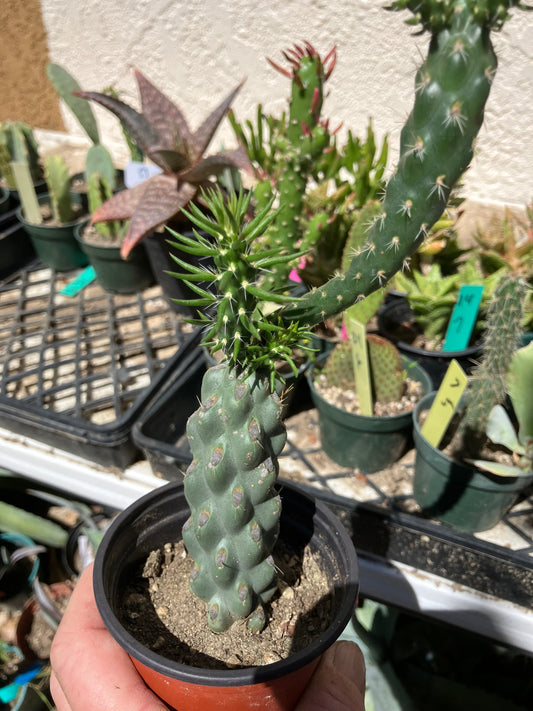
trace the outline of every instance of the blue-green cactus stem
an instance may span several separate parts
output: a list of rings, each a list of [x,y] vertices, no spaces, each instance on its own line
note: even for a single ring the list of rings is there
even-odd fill
[[[412,253],[422,244],[431,226],[443,213],[451,188],[464,172],[472,159],[474,140],[482,124],[485,105],[498,63],[490,39],[490,29],[486,24],[476,22],[472,13],[459,2],[455,2],[455,11],[449,19],[449,26],[433,33],[427,59],[417,72],[414,106],[401,133],[399,165],[386,187],[382,214],[370,230],[366,244],[354,258],[346,272],[306,295],[295,308],[289,308],[284,315],[285,321],[296,320],[311,325],[339,312],[385,284],[393,274],[404,266]]]
[[[250,375],[240,374],[225,363],[208,370],[202,384],[201,406],[189,420],[187,432],[194,459],[185,477],[185,494],[191,508],[191,515],[183,530],[183,538],[188,551],[195,562],[190,583],[192,591],[207,603],[208,624],[214,632],[226,631],[236,620],[247,618],[250,631],[260,631],[266,622],[262,604],[269,600],[275,590],[275,568],[271,555],[278,536],[281,504],[274,487],[278,473],[277,458],[285,444],[286,434],[281,418],[281,405],[279,397],[271,392],[268,374],[257,371]]]

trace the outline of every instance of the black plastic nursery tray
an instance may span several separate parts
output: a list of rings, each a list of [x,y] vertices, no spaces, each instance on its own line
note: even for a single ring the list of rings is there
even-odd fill
[[[16,271],[35,259],[35,252],[29,236],[24,229],[16,215],[16,209],[13,209],[1,215],[0,216],[0,280],[8,277]]]
[[[33,261],[10,278],[0,283],[0,426],[18,434],[25,435],[103,465],[124,468],[140,454],[131,437],[131,429],[135,419],[163,385],[170,374],[178,370],[185,354],[196,347],[197,336],[181,316],[170,310],[158,284],[133,295],[111,295],[93,282],[71,297],[60,292],[79,272],[57,272]]]
[[[391,468],[369,475],[335,464],[321,449],[317,413],[309,405],[303,378],[293,396],[292,414],[286,420],[288,441],[280,460],[280,477],[294,482],[332,506],[352,533],[358,550],[383,559],[397,561],[500,598],[528,607],[533,607],[533,493],[515,506],[499,524],[490,531],[473,535],[460,533],[440,523],[423,518],[411,493],[415,454],[413,449]],[[205,366],[201,359],[196,359],[153,405],[140,416],[133,428],[133,439],[143,451],[155,473],[171,480],[182,476],[192,457],[185,436],[186,419],[197,408],[201,382]]]

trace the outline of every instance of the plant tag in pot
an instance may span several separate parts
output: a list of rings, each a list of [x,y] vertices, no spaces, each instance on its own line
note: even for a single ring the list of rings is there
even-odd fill
[[[484,287],[481,285],[464,285],[460,287],[459,296],[452,313],[445,337],[442,351],[455,351],[464,350],[468,346],[478,313]]]
[[[457,361],[453,359],[449,366],[422,428],[421,431],[426,440],[435,447],[438,447],[446,431],[468,382],[467,376]]]
[[[124,184],[128,189],[132,188],[153,176],[163,172],[162,169],[155,165],[149,164],[143,162],[131,161],[125,166],[124,173]]]
[[[352,346],[352,356],[355,380],[360,410],[362,414],[371,416],[373,413],[373,407],[369,361],[366,340],[366,329],[365,325],[354,319],[349,317],[346,320],[347,328]]]

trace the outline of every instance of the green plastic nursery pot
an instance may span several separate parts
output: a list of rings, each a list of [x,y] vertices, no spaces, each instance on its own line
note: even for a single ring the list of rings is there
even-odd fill
[[[331,579],[334,593],[332,622],[324,633],[307,647],[280,661],[266,666],[215,670],[193,667],[170,660],[147,648],[126,631],[120,620],[123,586],[132,580],[150,552],[170,541],[177,541],[181,535],[181,527],[189,515],[189,509],[184,496],[182,483],[172,482],[138,499],[117,517],[106,532],[97,552],[93,576],[96,602],[104,623],[117,642],[129,655],[146,684],[172,708],[181,711],[250,711],[255,708],[264,711],[292,711],[317,665],[322,653],[337,640],[353,614],[358,594],[358,568],[355,550],[351,539],[341,523],[325,505],[300,492],[296,487],[284,482],[281,494],[283,509],[279,536],[295,545],[309,545],[313,554],[319,557]]]
[[[17,211],[17,216],[29,235],[38,257],[45,265],[58,271],[67,271],[87,265],[88,261],[86,256],[77,243],[74,233],[78,224],[85,219],[85,216],[71,222],[60,225],[35,224],[27,221],[24,216],[22,206]],[[37,199],[41,205],[49,202],[49,198],[47,193]],[[80,196],[73,192],[72,199],[74,204],[80,204]]]
[[[449,457],[429,443],[422,434],[419,423],[422,413],[430,408],[437,393],[429,393],[417,405],[413,413],[414,428],[413,433],[416,452],[414,480],[414,497],[425,515],[452,526],[458,530],[471,533],[489,530],[499,522],[508,510],[517,500],[521,492],[533,482],[533,472],[513,478],[496,476],[463,462],[457,461]]]
[[[138,245],[130,254],[127,260],[122,259],[119,246],[110,246],[86,243],[83,238],[83,232],[88,222],[84,222],[76,227],[75,237],[80,249],[84,252],[95,271],[98,282],[107,291],[112,293],[127,294],[135,293],[148,287],[153,283],[154,278],[142,244]]]
[[[313,376],[316,371],[314,366],[306,373],[314,405],[317,409],[322,449],[334,461],[342,466],[359,469],[367,475],[385,469],[400,459],[412,445],[412,411],[386,417],[361,415],[348,412],[326,401],[319,393],[313,384]],[[424,394],[432,390],[431,378],[422,367],[402,355],[402,363],[409,373],[409,377],[421,383]]]

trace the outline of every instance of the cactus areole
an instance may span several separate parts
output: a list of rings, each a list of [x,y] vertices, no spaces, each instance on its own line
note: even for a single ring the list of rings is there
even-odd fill
[[[217,633],[226,630],[236,619],[247,619],[250,630],[259,631],[266,621],[262,605],[273,594],[275,573],[271,555],[278,533],[280,505],[275,488],[278,471],[277,459],[286,438],[275,381],[275,361],[290,357],[292,347],[302,341],[306,328],[343,310],[385,284],[423,242],[432,224],[442,215],[452,186],[462,176],[472,157],[474,140],[479,130],[497,63],[490,39],[491,30],[502,26],[509,8],[522,3],[475,2],[464,0],[397,1],[392,8],[413,10],[415,20],[432,33],[428,56],[416,75],[414,107],[402,131],[399,164],[386,189],[382,210],[371,225],[366,243],[357,252],[345,272],[297,300],[264,287],[273,268],[298,256],[275,248],[255,252],[251,244],[268,229],[276,215],[268,204],[250,223],[246,219],[248,200],[239,195],[225,204],[220,194],[205,195],[213,218],[206,218],[192,203],[187,216],[211,237],[174,235],[177,247],[196,256],[211,256],[216,266],[212,272],[174,258],[181,272],[174,275],[185,280],[199,296],[187,303],[206,308],[208,314],[199,318],[212,351],[222,350],[225,360],[207,372],[202,388],[201,405],[189,420],[188,432],[193,458],[185,480],[185,494],[192,513],[183,530],[183,539],[194,562],[190,589],[207,602],[208,625]],[[198,285],[210,280],[216,295]]]

